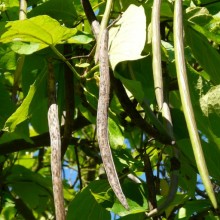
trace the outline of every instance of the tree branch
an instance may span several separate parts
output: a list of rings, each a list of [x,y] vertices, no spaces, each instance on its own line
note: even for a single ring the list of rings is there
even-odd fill
[[[49,136],[49,132],[47,132],[40,135],[29,138],[31,139],[32,143],[26,141],[22,139],[20,139],[5,143],[1,144],[0,145],[0,154],[7,154],[17,152],[23,150],[28,150],[35,149],[39,148],[43,146],[49,146],[50,144]],[[75,131],[80,129],[90,124],[90,122],[86,119],[83,117],[81,116],[76,119],[75,119],[73,124],[72,131]],[[72,144],[74,144],[78,143],[80,139],[76,138],[71,138],[69,143]],[[61,127],[61,134],[63,134],[64,129],[65,128]]]
[[[62,139],[62,149],[61,156],[62,160],[68,147],[72,132],[72,128],[74,115],[75,104],[74,97],[74,79],[73,75],[71,71],[68,67],[67,65],[64,65],[65,70],[64,74],[65,86],[65,109],[66,113],[65,116],[64,133]],[[71,46],[69,45],[64,45],[64,54],[68,54],[71,53]]]
[[[170,144],[171,142],[170,138],[169,138],[166,136],[162,135],[154,128],[143,119],[138,112],[131,101],[127,95],[125,90],[120,80],[116,79],[111,72],[111,79],[113,88],[124,110],[128,115],[131,119],[132,122],[138,127],[146,133],[159,141],[164,144]]]
[[[99,22],[97,20],[90,3],[89,0],[81,0],[81,3],[82,5],[87,18],[91,26],[91,27],[96,39],[98,39],[100,27]]]

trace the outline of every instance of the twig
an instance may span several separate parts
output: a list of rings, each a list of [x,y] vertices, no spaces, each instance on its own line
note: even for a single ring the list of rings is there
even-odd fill
[[[75,104],[74,103],[74,78],[72,73],[67,65],[64,66],[65,71],[64,75],[65,85],[65,104],[66,108],[65,109],[66,113],[65,116],[64,133],[62,138],[62,142],[61,146],[62,146],[61,156],[62,160],[66,151],[71,137],[74,115]],[[70,51],[70,45],[64,45],[64,54],[68,54]]]
[[[28,150],[37,149],[43,146],[47,146],[50,145],[49,136],[49,132],[47,132],[37,136],[31,137],[30,138],[31,142],[27,142],[23,139],[13,140],[13,141],[1,144],[0,145],[0,153],[1,155],[18,152],[22,150]],[[74,120],[72,130],[75,131],[76,131],[90,124],[90,122],[86,119],[83,117],[81,116]],[[78,138],[75,138],[71,137],[70,142],[72,144],[77,144],[79,140]],[[80,139],[80,143],[87,145],[90,144],[88,141],[81,139]],[[64,129],[62,126],[61,128],[61,132],[62,134]]]
[[[101,47],[100,48],[101,44],[102,37],[104,33],[104,32],[107,28],[110,15],[112,5],[113,1],[114,0],[107,0],[105,9],[103,17],[101,23],[99,33],[97,40],[97,44],[95,56],[95,63],[97,63],[99,59],[100,51],[99,51]]]
[[[96,39],[98,39],[100,28],[99,22],[97,20],[95,15],[93,11],[90,3],[89,0],[81,0],[81,3],[84,9],[84,11],[89,22],[92,28],[92,30]]]
[[[75,146],[74,149],[76,160],[77,167],[78,173],[78,177],[80,184],[80,189],[81,191],[83,187],[82,180],[81,171],[79,159],[78,154],[77,146]]]
[[[177,147],[178,146],[172,146],[173,154],[173,156],[170,161],[171,163],[171,175],[170,180],[171,178],[168,194],[166,197],[165,201],[159,206],[155,209],[150,211],[147,215],[149,217],[153,216],[158,215],[166,209],[174,199],[178,188],[179,172],[180,167],[179,158],[179,151]],[[164,125],[169,135],[172,139],[175,144],[175,140],[173,130],[173,126],[169,105],[169,93],[168,86],[167,77],[164,77],[164,93],[163,91],[164,96],[163,100],[164,100],[162,109],[162,113],[164,121]]]
[[[154,181],[153,171],[152,169],[150,160],[148,154],[147,154],[145,149],[141,149],[141,156],[143,160],[144,164],[144,168],[145,174],[147,180],[148,194],[148,199],[149,209],[152,210],[156,208],[157,207],[156,196],[156,191]]]
[[[17,92],[19,88],[19,84],[21,80],[22,75],[22,71],[25,59],[25,55],[19,55],[18,59],[17,60],[17,65],[16,69],[14,73],[14,82],[12,90],[12,99],[16,104],[17,100]],[[27,1],[25,0],[20,0],[19,3],[19,20],[24,20],[28,17],[26,17],[27,9]]]
[[[149,135],[153,137],[159,141],[164,144],[170,144],[172,141],[169,136],[162,135],[153,127],[144,120],[138,112],[131,101],[127,95],[125,90],[121,82],[112,75],[114,74],[111,74],[111,79],[113,88],[124,110],[128,115],[131,119],[132,123],[133,123],[142,130]]]

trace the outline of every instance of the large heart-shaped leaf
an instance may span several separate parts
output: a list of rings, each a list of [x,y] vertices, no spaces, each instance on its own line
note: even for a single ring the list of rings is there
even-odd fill
[[[109,42],[110,50],[109,52],[110,62],[113,69],[114,70],[117,64],[123,61],[130,60],[136,60],[142,58],[141,53],[144,47],[146,39],[146,17],[144,9],[141,5],[138,7],[134,5],[130,5],[123,15],[121,19],[115,24],[115,26],[110,29],[109,34]]]
[[[66,40],[72,36],[76,34],[77,30],[65,27],[60,25],[58,21],[46,15],[41,15],[43,16],[38,16],[25,20],[11,21],[6,24],[2,32],[1,30],[1,35],[0,42],[4,43],[17,42],[29,42],[32,49],[32,52],[37,50],[42,49],[48,46],[54,46],[59,43]],[[34,45],[34,51],[33,48],[33,43]],[[38,47],[35,46],[38,44]]]

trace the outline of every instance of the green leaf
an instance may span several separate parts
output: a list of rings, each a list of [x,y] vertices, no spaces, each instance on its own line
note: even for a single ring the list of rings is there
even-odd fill
[[[35,183],[33,182],[16,182],[11,185],[13,190],[24,202],[25,203],[32,209],[37,210],[35,209],[39,208],[39,205],[43,206],[46,208],[47,203],[42,204],[43,199],[42,201],[41,197],[45,196],[46,198],[48,195],[48,193],[41,187]],[[43,201],[46,202],[48,201]]]
[[[102,206],[98,204],[92,195],[91,192],[105,192],[111,186],[109,186],[107,181],[101,180],[99,181],[94,181],[89,184],[89,185],[76,195],[72,202],[70,203],[66,219],[69,220],[78,220],[80,215],[80,220],[85,220],[92,219],[101,220],[106,219],[104,220],[109,220],[111,219],[110,214],[109,212],[105,210]]]
[[[148,208],[147,195],[148,194],[146,185],[144,184],[139,184],[132,182],[128,182],[123,184],[123,192],[125,193],[130,209],[131,210],[126,210],[121,204],[118,200],[116,200],[112,208],[108,209],[111,211],[120,216],[124,216],[129,214],[133,214],[145,212]]]
[[[216,143],[212,141],[206,142],[203,139],[208,137],[203,137],[202,142],[201,140],[203,151],[204,151],[205,159],[209,172],[210,176],[216,179],[219,179],[220,177],[220,172],[219,168],[220,164],[219,155],[220,151],[219,144]],[[186,155],[192,166],[196,167],[195,160],[193,154],[192,147],[190,142],[189,139],[184,139],[177,141],[178,146],[181,151],[182,151],[184,155]]]
[[[66,26],[71,27],[73,26],[74,22],[77,22],[78,14],[79,11],[76,11],[75,6],[76,5],[76,1],[74,0],[65,0],[65,2],[61,0],[52,0],[48,1],[44,1],[37,5],[39,6],[32,8],[32,10],[28,13],[28,17],[31,17],[41,15],[47,15],[55,19],[61,23],[62,24],[64,23]],[[32,6],[33,2],[31,5]]]
[[[124,216],[129,214],[133,214],[145,212],[148,206],[147,199],[146,201],[146,196],[147,192],[146,185],[143,184],[143,185],[132,182],[127,182],[122,185],[123,189],[124,194],[125,193],[130,209],[131,210],[126,210],[118,200],[116,198],[115,203],[113,200],[111,193],[113,193],[112,188],[108,191],[106,187],[105,191],[99,192],[97,190],[93,191],[92,195],[93,195],[97,202],[101,204],[110,211],[120,216]],[[112,203],[114,203],[113,206],[112,207]]]
[[[76,64],[75,66],[81,68],[86,68],[90,66],[90,64],[88,63],[78,63],[80,64]]]
[[[93,41],[95,40],[90,36],[85,34],[80,34],[82,35],[76,35],[72,37],[67,40],[67,43],[74,44],[88,44]]]
[[[144,8],[141,6],[138,7],[134,5],[130,5],[127,10],[123,14],[121,19],[110,29],[109,34],[109,52],[110,62],[113,69],[114,70],[117,64],[123,61],[130,60],[136,60],[142,58],[141,53],[144,48],[145,43],[146,39],[146,18]]]
[[[198,61],[199,63],[202,67],[210,76],[211,81],[215,84],[215,85],[220,84],[220,79],[219,68],[218,68],[220,61],[220,56],[218,52],[213,48],[205,37],[191,28],[190,26],[186,25],[185,28],[185,35],[187,42],[191,49],[193,54]]]
[[[0,144],[8,143],[14,141],[21,139],[25,140],[27,142],[32,143],[32,139],[31,141],[29,134],[29,130],[27,121],[23,121],[25,122],[22,122],[16,126],[15,130],[12,132],[4,132],[0,139]]]
[[[219,30],[219,18],[217,17],[212,16],[209,12],[207,8],[203,7],[191,7],[187,9],[187,13],[185,15],[185,19],[188,19],[188,21],[193,28],[211,40],[212,40],[217,43],[220,43],[220,37],[218,32]]]
[[[189,219],[191,215],[195,213],[199,213],[205,210],[210,208],[210,202],[206,200],[195,200],[193,201],[187,201],[183,207],[181,207],[176,216],[175,219],[176,220],[178,219],[185,220]]]
[[[219,104],[220,96],[220,85],[218,85],[213,87],[205,94],[205,95],[200,98],[200,105],[202,110],[204,114],[204,115],[208,117],[210,113],[214,113],[218,116],[220,117],[220,102]]]
[[[144,98],[144,93],[142,87],[141,82],[134,80],[127,79],[117,74],[118,78],[122,81],[125,86],[132,94],[139,102],[142,102]]]
[[[46,15],[41,15],[43,16],[37,16],[33,18],[27,19],[25,20],[11,21],[6,24],[5,28],[2,32],[1,30],[1,35],[0,42],[4,43],[15,42],[17,41],[22,42],[28,42],[35,43],[35,46],[40,43],[40,49],[51,45],[55,46],[56,44],[61,43],[66,40],[72,36],[76,34],[77,30],[75,29],[71,29],[60,25],[59,22]]]
[[[9,93],[6,89],[3,83],[4,78],[3,78],[1,74],[0,77],[0,103],[4,103],[4,108],[0,108],[0,127],[1,129],[4,124],[6,120],[12,113],[15,107],[12,101],[11,100]]]
[[[142,220],[146,217],[145,213],[136,213],[138,214],[133,214],[119,218],[119,220]]]
[[[39,43],[26,42],[22,42],[18,41],[19,42],[15,42],[11,43],[11,49],[15,52],[19,54],[23,54],[28,55],[34,53],[36,51],[40,50],[44,48],[44,45],[43,45]]]
[[[189,21],[193,23],[197,24],[201,26],[205,25],[212,20],[212,16],[210,15],[208,10],[206,9],[208,8],[202,7],[191,7],[187,9],[186,19],[187,17]]]
[[[205,95],[200,98],[200,105],[202,110],[204,114],[208,119],[213,133],[218,137],[219,135],[220,117],[220,105],[219,101],[220,97],[220,86],[218,85],[219,86],[212,87]]]
[[[16,54],[8,47],[3,46],[5,45],[1,45],[0,52],[0,65],[2,69],[5,68],[3,69],[10,70],[15,70],[16,68]]]
[[[47,204],[52,201],[51,191],[52,191],[51,183],[51,179],[47,179],[43,177],[39,174],[35,173],[24,167],[19,165],[14,165],[10,170],[9,174],[6,179],[6,183],[10,186],[16,195],[20,197],[23,201],[29,208],[38,212],[39,214],[47,209]]]
[[[31,110],[30,105],[34,98],[36,98],[37,91],[40,87],[45,77],[45,73],[43,70],[41,74],[40,73],[36,80],[30,87],[29,91],[27,95],[20,106],[17,109],[7,120],[5,123],[3,130],[5,131],[12,132],[15,130],[16,126],[27,119],[31,116]]]
[[[109,135],[110,141],[109,139],[110,143],[110,146],[116,149],[120,146],[122,146],[124,143],[124,137],[122,133],[121,127],[119,127],[119,125],[115,123],[115,121],[110,118],[108,120]]]

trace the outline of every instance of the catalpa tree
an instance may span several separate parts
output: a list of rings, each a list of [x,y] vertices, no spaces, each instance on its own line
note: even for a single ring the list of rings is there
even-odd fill
[[[116,1],[110,0],[65,0],[6,0],[0,4],[0,127],[0,199],[0,218],[5,220],[18,219],[31,219],[83,220],[90,219],[103,220],[118,219],[122,220],[163,219],[218,219],[220,195],[220,130],[220,74],[219,70],[220,56],[219,50],[220,38],[220,2],[212,0],[120,0]]]

